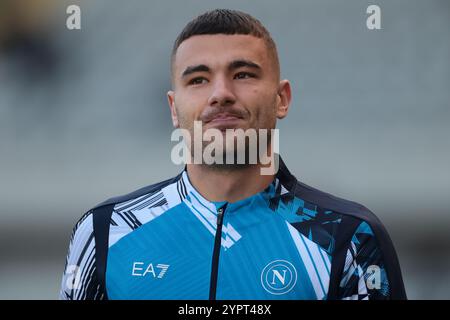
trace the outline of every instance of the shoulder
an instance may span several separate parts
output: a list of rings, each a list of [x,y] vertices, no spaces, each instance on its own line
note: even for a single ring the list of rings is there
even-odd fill
[[[332,211],[341,215],[348,220],[353,220],[357,223],[366,223],[373,229],[375,229],[379,232],[384,233],[385,231],[382,223],[376,215],[363,204],[336,196],[307,185],[297,180],[293,191],[295,196],[314,204],[323,209]]]
[[[129,201],[137,199],[151,193],[157,192],[169,185],[179,180],[181,174],[157,183],[153,184],[143,187],[131,192],[124,195],[116,196],[110,198],[98,204],[89,210],[94,210],[104,206],[120,204]]]
[[[339,197],[306,184],[297,179],[287,168],[281,159],[278,177],[281,183],[291,195],[304,201],[306,205],[316,209],[313,211],[319,211],[329,213],[334,213],[333,217],[338,216],[342,218],[340,231],[347,231],[351,233],[357,229],[360,224],[365,223],[370,226],[376,236],[383,238],[388,235],[382,223],[376,215],[364,205],[360,203]]]
[[[131,203],[137,200],[144,198],[148,195],[156,193],[160,191],[165,187],[179,180],[181,174],[157,183],[152,184],[138,189],[123,195],[115,196],[108,199],[96,205],[89,209],[79,218],[74,227],[72,237],[73,238],[75,234],[80,234],[84,230],[93,230],[94,222],[98,216],[108,212],[103,209],[112,208],[119,204]]]
[[[332,212],[331,217],[339,217],[339,226],[335,235],[335,240],[341,239],[344,243],[348,243],[355,237],[363,234],[384,251],[387,258],[396,260],[392,241],[386,228],[377,215],[361,203],[338,197],[334,195],[315,188],[297,180],[291,190],[294,196],[299,198],[315,207],[317,211],[324,212]]]
[[[341,198],[308,185],[300,181],[286,169],[283,163],[279,176],[281,183],[293,197],[301,199],[304,207],[311,208],[316,214],[314,219],[309,220],[319,229],[321,234],[328,230],[327,238],[332,238],[333,256],[335,270],[333,274],[341,275],[346,261],[348,249],[354,247],[357,251],[356,256],[358,256],[361,264],[366,267],[375,259],[379,259],[387,275],[389,286],[390,298],[401,299],[406,297],[397,255],[390,237],[382,222],[374,213],[365,206],[357,202]],[[312,224],[305,223],[309,228]],[[329,225],[336,225],[335,229]]]

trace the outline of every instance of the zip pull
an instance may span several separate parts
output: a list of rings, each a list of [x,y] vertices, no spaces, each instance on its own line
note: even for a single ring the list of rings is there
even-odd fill
[[[224,206],[220,208],[219,208],[217,212],[218,212],[217,221],[217,226],[222,225],[223,221],[224,212],[224,208],[226,206]]]

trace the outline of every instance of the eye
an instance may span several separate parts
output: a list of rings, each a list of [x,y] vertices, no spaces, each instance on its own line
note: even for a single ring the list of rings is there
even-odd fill
[[[247,72],[240,72],[235,75],[235,79],[239,79],[254,78],[255,76],[254,74]]]
[[[204,81],[207,81],[207,79],[203,77],[195,77],[197,78],[192,78],[194,79],[189,80],[188,85],[196,85],[204,83]]]

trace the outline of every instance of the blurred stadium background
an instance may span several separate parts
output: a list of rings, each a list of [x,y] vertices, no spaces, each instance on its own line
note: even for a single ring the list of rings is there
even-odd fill
[[[330,193],[362,203],[376,213],[388,229],[398,252],[408,295],[412,299],[450,299],[450,2],[445,0],[421,1],[310,0],[256,1],[115,1],[0,0],[0,299],[57,299],[71,229],[82,214],[92,206],[112,196],[123,194],[177,174],[180,168],[170,163],[171,123],[165,95],[169,87],[169,55],[173,41],[187,21],[206,10],[221,7],[243,10],[260,19],[268,28],[278,45],[283,77],[291,80],[293,85],[293,104],[289,116],[279,123],[282,156],[299,180]],[[366,9],[371,3],[381,6],[381,30],[371,31],[366,28]],[[81,30],[67,30],[66,25],[66,6],[77,3],[81,8]]]

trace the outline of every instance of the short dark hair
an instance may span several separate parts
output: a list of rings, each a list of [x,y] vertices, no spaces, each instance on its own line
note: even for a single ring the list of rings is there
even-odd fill
[[[171,59],[171,63],[172,75],[173,73],[173,64],[177,50],[181,43],[191,37],[197,35],[203,35],[224,34],[231,35],[235,34],[250,35],[263,39],[274,61],[279,78],[280,69],[278,55],[276,45],[270,34],[260,21],[248,14],[240,11],[227,9],[216,9],[204,13],[191,20],[183,29],[176,39],[172,50]]]

